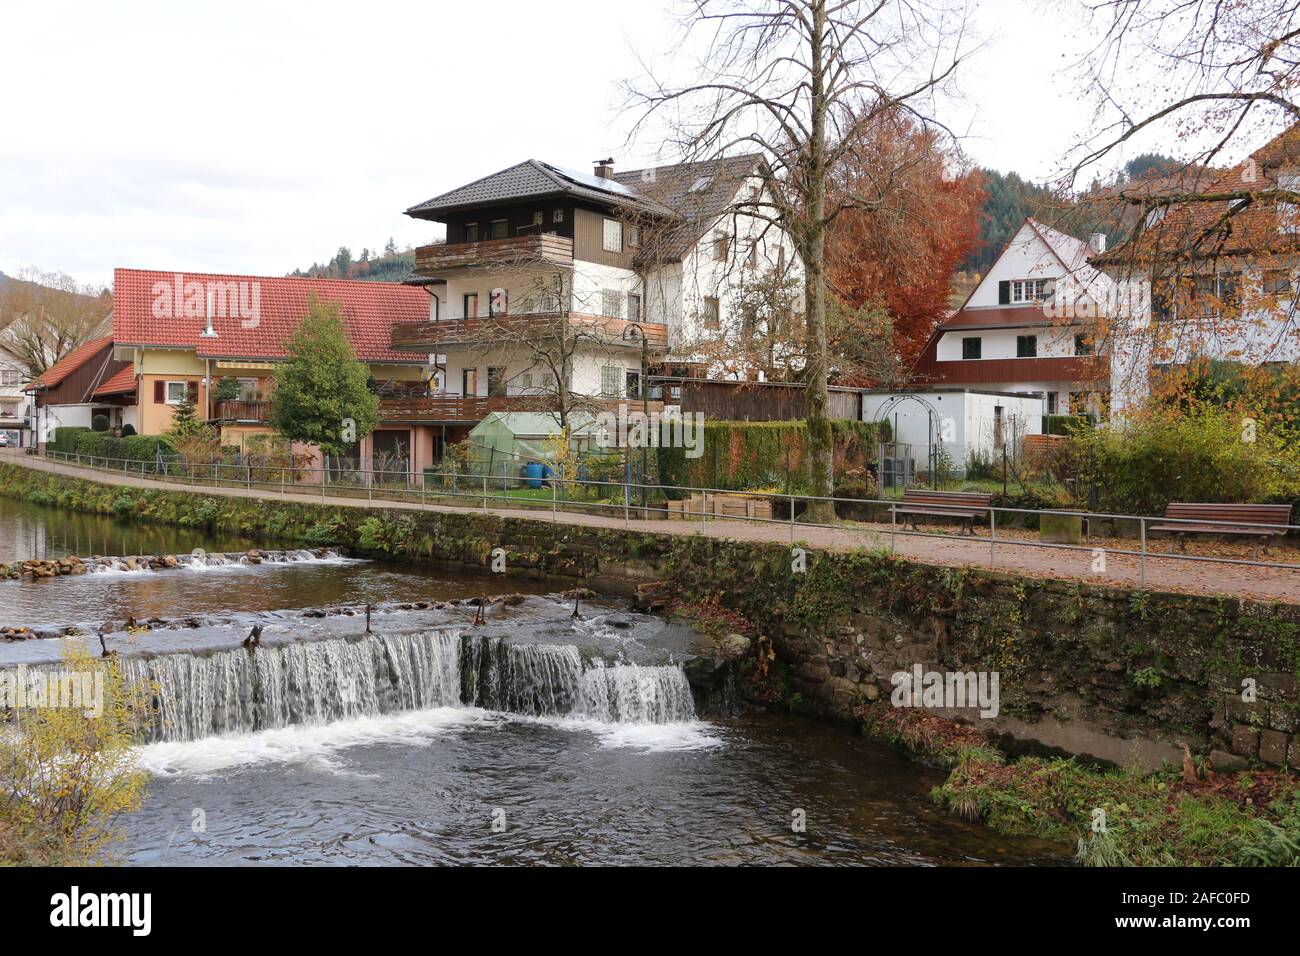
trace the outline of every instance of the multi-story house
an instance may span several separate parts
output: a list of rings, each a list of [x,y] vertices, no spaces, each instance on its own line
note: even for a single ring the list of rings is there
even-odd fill
[[[1096,235],[1087,243],[1027,218],[962,306],[937,326],[916,362],[914,372],[917,383],[1040,396],[1043,414],[1101,413],[1109,387],[1106,355],[1098,318],[1113,298],[1110,279],[1090,264],[1090,259],[1104,250],[1104,236]]]
[[[1147,287],[1148,295],[1132,298],[1138,306],[1111,324],[1111,388],[1116,411],[1137,406],[1149,396],[1161,376],[1199,359],[1217,359],[1252,365],[1300,362],[1300,326],[1296,322],[1294,286],[1300,279],[1300,211],[1290,195],[1300,191],[1300,124],[1295,125],[1207,184],[1181,190],[1182,196],[1214,197],[1166,204],[1147,204],[1142,231],[1097,260],[1116,281]]]
[[[112,357],[121,365],[105,387],[123,388],[131,395],[127,418],[141,435],[163,434],[172,424],[174,410],[187,394],[194,399],[200,417],[220,426],[222,444],[245,446],[250,436],[272,432],[268,423],[275,366],[286,359],[289,339],[307,314],[311,299],[338,304],[353,351],[369,368],[382,396],[425,395],[432,372],[423,357],[389,348],[390,327],[427,317],[427,299],[419,289],[391,283],[291,277],[270,277],[119,269],[115,270]],[[377,430],[360,441],[355,455],[361,461],[403,462],[412,475],[435,463],[441,455],[440,437],[382,412]],[[217,395],[224,379],[235,396]]]
[[[10,448],[28,444],[31,424],[31,399],[23,390],[28,378],[26,368],[14,354],[0,344],[0,431],[6,434]]]
[[[427,353],[438,370],[438,392],[405,408],[413,422],[453,428],[480,420],[491,410],[551,410],[566,405],[607,406],[639,397],[649,370],[710,369],[716,356],[707,346],[721,338],[747,279],[765,270],[790,271],[794,266],[793,248],[787,237],[737,207],[765,200],[760,157],[743,157],[614,173],[611,162],[602,162],[589,176],[531,159],[411,207],[407,215],[445,224],[446,241],[418,248],[412,280],[429,294],[428,320],[394,327],[392,348],[407,353]]]

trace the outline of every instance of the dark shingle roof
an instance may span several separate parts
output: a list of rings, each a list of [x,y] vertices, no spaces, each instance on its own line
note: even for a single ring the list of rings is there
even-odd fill
[[[652,199],[644,198],[618,181],[605,181],[536,160],[530,159],[411,207],[405,213],[416,218],[435,219],[457,210],[490,204],[550,195],[564,194],[603,204],[645,207],[653,211],[664,212]]]
[[[670,260],[683,256],[733,201],[741,183],[752,174],[762,161],[759,155],[750,154],[733,157],[625,171],[608,180],[531,159],[475,181],[409,208],[406,213],[416,218],[438,220],[457,210],[551,195],[566,195],[602,204],[625,207],[672,220],[674,224],[657,243],[659,257]]]

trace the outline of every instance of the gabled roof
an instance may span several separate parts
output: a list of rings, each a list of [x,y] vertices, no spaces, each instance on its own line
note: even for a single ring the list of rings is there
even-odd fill
[[[33,391],[43,388],[52,388],[60,384],[69,376],[97,357],[107,347],[111,346],[113,342],[112,336],[89,340],[69,353],[24,387],[23,391]]]
[[[133,363],[129,363],[94,390],[93,396],[102,397],[134,393],[137,388]]]
[[[655,212],[666,212],[652,200],[642,196],[618,180],[606,180],[593,175],[579,173],[533,159],[529,159],[406,209],[406,214],[417,218],[439,220],[452,212],[470,208],[554,195],[566,195],[602,204],[617,206],[641,206]]]
[[[394,283],[297,277],[270,277],[199,273],[178,273],[118,268],[114,280],[114,341],[121,346],[193,349],[199,358],[280,360],[287,357],[286,344],[307,313],[310,298],[338,303],[350,343],[361,362],[412,365],[414,356],[389,349],[390,330],[393,323],[425,321],[429,318],[428,294],[417,288]],[[182,308],[171,309],[178,280],[183,290],[188,283],[198,283],[200,288],[234,285],[245,290],[246,304],[257,289],[257,321],[241,318],[238,308],[227,308],[233,315],[219,315],[212,319],[216,337],[204,337],[205,319],[201,316],[186,316]],[[164,299],[169,308],[158,306]]]
[[[670,261],[684,256],[732,205],[742,184],[756,173],[764,159],[756,153],[710,160],[627,171],[614,175],[617,181],[655,200],[670,211],[679,225],[670,228],[658,244],[655,255]]]
[[[1098,260],[1117,265],[1127,257],[1142,259],[1158,254],[1174,254],[1181,258],[1213,257],[1230,254],[1265,254],[1294,251],[1300,238],[1296,233],[1279,230],[1279,207],[1277,201],[1251,198],[1230,216],[1229,200],[1194,201],[1170,205],[1160,221],[1145,229],[1135,238],[1116,246]],[[1278,189],[1278,176],[1283,173],[1296,174],[1300,169],[1300,123],[1295,123],[1230,170],[1217,173],[1208,183],[1202,180],[1190,183],[1172,194],[1215,195],[1256,193]]]

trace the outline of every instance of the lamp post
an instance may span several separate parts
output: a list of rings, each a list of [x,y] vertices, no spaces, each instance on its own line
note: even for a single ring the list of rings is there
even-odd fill
[[[630,322],[624,329],[622,335],[624,341],[639,337],[641,344],[641,362],[639,382],[646,428],[649,428],[650,420],[648,412],[648,340],[640,323]],[[648,506],[648,433],[643,438],[641,454],[642,462],[642,471],[641,475],[643,515]]]

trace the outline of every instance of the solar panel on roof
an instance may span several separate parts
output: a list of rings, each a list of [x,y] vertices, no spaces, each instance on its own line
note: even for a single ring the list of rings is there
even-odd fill
[[[630,198],[639,198],[636,193],[626,186],[615,180],[609,180],[590,174],[586,174],[547,164],[545,165],[566,178],[586,187],[617,194]]]

